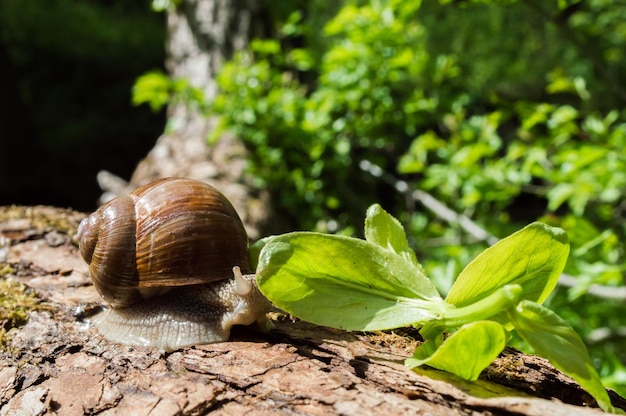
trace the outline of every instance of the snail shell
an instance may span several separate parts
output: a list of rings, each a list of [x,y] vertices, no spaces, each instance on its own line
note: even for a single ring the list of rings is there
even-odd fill
[[[81,223],[78,233],[81,255],[88,264],[93,283],[103,298],[114,308],[127,307],[141,299],[163,293],[175,286],[185,286],[221,280],[232,277],[232,266],[240,266],[245,274],[249,272],[248,244],[246,232],[235,210],[225,197],[214,188],[201,182],[187,179],[171,178],[158,180],[137,189],[128,196],[116,198],[100,208]]]
[[[258,320],[262,322],[270,304],[258,291],[254,274],[250,274],[247,236],[241,220],[228,200],[216,189],[202,182],[180,178],[167,178],[155,181],[134,191],[130,195],[113,199],[81,222],[78,231],[79,247],[82,257],[89,265],[89,273],[96,289],[112,309],[95,320],[97,327],[107,338],[124,343],[155,346],[169,350],[193,344],[227,340],[232,325],[248,325]]]

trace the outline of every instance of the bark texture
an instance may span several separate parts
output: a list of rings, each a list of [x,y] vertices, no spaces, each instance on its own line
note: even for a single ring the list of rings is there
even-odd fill
[[[242,218],[251,239],[255,240],[261,237],[261,230],[270,224],[270,204],[268,192],[254,187],[251,180],[245,174],[246,150],[242,143],[231,135],[226,134],[215,145],[209,146],[206,139],[216,124],[216,117],[208,117],[196,108],[183,102],[174,102],[168,108],[168,128],[145,158],[140,162],[128,183],[107,172],[101,172],[98,177],[100,185],[104,189],[103,202],[115,196],[126,194],[135,188],[158,178],[173,176],[186,177],[201,180],[216,187],[229,198]],[[167,18],[168,31],[166,68],[173,79],[187,79],[192,86],[203,90],[205,98],[210,101],[214,98],[217,90],[215,75],[225,61],[231,58],[234,52],[246,47],[250,39],[266,35],[268,22],[263,15],[262,3],[255,0],[185,0],[176,8],[168,11]]]
[[[80,259],[72,237],[82,214],[48,207],[0,207],[0,279],[17,279],[32,289],[41,300],[39,307],[31,310],[27,324],[9,330],[0,355],[0,415],[198,415],[210,413],[220,415],[298,415],[381,415],[416,414],[576,416],[600,414],[587,394],[574,382],[541,359],[514,351],[506,351],[485,371],[477,382],[470,383],[428,367],[412,372],[401,364],[417,344],[414,332],[378,333],[350,333],[312,325],[277,314],[273,316],[275,328],[267,334],[254,333],[245,328],[237,329],[229,342],[192,347],[169,353],[151,349],[112,344],[103,339],[89,323],[90,312],[100,309],[101,301],[89,281],[87,267]],[[613,394],[615,405],[626,409],[625,402]]]

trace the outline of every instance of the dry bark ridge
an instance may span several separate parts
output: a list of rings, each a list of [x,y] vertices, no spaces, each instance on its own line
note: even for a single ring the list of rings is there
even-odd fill
[[[30,313],[27,325],[9,331],[10,340],[5,351],[0,352],[0,415],[87,414],[132,415],[269,414],[370,414],[374,415],[419,414],[569,415],[593,415],[601,412],[584,404],[593,401],[573,381],[550,366],[545,360],[509,350],[487,369],[477,382],[469,383],[442,372],[426,368],[410,371],[401,364],[416,345],[411,332],[400,334],[372,334],[350,333],[293,321],[281,315],[275,317],[275,329],[266,335],[239,328],[229,342],[193,347],[172,353],[108,343],[88,323],[89,311],[99,307],[101,301],[89,281],[86,266],[80,258],[71,236],[83,214],[47,207],[0,207],[0,239],[5,241],[0,270],[10,270],[0,279],[15,278],[34,289],[47,307]],[[626,403],[615,396],[616,405],[626,409]]]

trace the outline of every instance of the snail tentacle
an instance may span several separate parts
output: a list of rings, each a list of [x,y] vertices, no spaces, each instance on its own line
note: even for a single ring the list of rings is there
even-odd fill
[[[244,279],[243,275],[239,266],[235,266],[232,268],[235,280],[235,292],[241,296],[245,296],[249,294],[252,290],[252,284]]]

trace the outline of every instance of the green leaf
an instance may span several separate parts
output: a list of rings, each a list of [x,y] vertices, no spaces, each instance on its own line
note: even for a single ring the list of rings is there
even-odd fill
[[[167,104],[170,98],[172,85],[172,81],[167,75],[160,71],[151,71],[142,75],[136,80],[132,90],[132,104],[136,106],[147,102],[150,106],[152,111],[158,111]]]
[[[607,393],[599,377],[592,364],[585,346],[578,334],[561,318],[553,312],[539,304],[529,301],[523,301],[515,308],[510,310],[509,316],[519,334],[535,351],[538,355],[549,360],[554,366],[575,380],[596,399],[600,407],[605,411],[610,412],[614,411]]]
[[[554,288],[560,274],[564,267],[569,251],[569,245],[566,233],[562,229],[548,226],[542,223],[536,222],[503,239],[484,251],[465,267],[448,293],[446,301],[457,306],[464,306],[475,302],[488,295],[504,285],[513,284],[518,284],[522,286],[523,292],[521,298],[542,303]]]
[[[492,321],[477,321],[465,325],[449,337],[431,354],[432,345],[427,342],[419,346],[416,350],[413,357],[406,360],[405,363],[408,367],[412,368],[426,364],[432,367],[449,372],[468,380],[476,380],[482,371],[495,359],[505,346],[507,335],[502,325]]]
[[[578,191],[574,185],[570,183],[558,183],[549,190],[547,194],[548,202],[548,210],[552,212],[556,211],[559,207],[574,195],[578,192]]]
[[[401,256],[407,261],[417,267],[423,272],[414,252],[409,246],[404,229],[398,220],[389,214],[378,204],[373,204],[368,209],[366,213],[365,226],[365,239],[369,242],[391,251]]]
[[[301,232],[285,234],[271,238],[262,248],[257,269],[257,279],[261,292],[278,307],[302,319],[316,324],[351,330],[372,330],[387,329],[423,323],[441,316],[447,307],[430,281],[422,273],[402,257],[367,241],[343,236]]]
[[[269,55],[278,54],[281,48],[279,42],[275,40],[267,39],[254,39],[250,45],[250,49],[255,52],[264,55]]]

